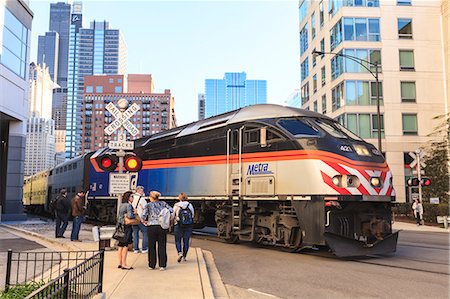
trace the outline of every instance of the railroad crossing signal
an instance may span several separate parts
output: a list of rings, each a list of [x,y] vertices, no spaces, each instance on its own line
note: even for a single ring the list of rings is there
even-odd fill
[[[118,129],[122,126],[134,137],[140,132],[129,120],[135,113],[139,111],[140,107],[134,102],[126,111],[122,113],[111,101],[105,107],[116,119],[109,125],[104,130],[107,135],[111,135]]]
[[[417,153],[409,152],[410,157],[414,158],[413,159],[413,161],[408,165],[412,168],[414,168],[417,166],[418,162],[419,161],[420,161],[419,163],[421,168],[425,168],[427,163],[423,162],[424,155],[425,155],[423,151],[418,150],[418,151],[415,152]]]

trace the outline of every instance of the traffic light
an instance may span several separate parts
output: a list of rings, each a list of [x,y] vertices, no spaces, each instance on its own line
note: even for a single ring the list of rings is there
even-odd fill
[[[410,186],[411,188],[411,186],[414,187],[419,186],[420,181],[419,180],[417,177],[413,177],[413,178],[408,179],[407,183],[409,187]]]
[[[137,172],[141,170],[142,168],[142,160],[133,153],[129,153],[125,155],[124,160],[124,165],[126,170],[130,172]]]
[[[117,167],[119,159],[118,158],[116,155],[109,153],[107,153],[96,158],[96,160],[100,168],[105,171],[109,172],[114,171]]]
[[[430,186],[431,184],[431,179],[426,177],[422,177],[424,178],[421,178],[421,186]]]

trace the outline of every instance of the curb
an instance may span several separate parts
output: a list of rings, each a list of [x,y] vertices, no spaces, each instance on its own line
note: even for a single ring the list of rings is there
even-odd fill
[[[196,253],[201,284],[202,286],[203,298],[208,299],[215,299],[212,286],[208,271],[204,257],[203,253],[201,248],[196,248]]]
[[[213,289],[214,297],[218,299],[229,299],[230,297],[224,283],[223,282],[219,272],[215,263],[215,261],[212,252],[204,250],[203,251],[203,255],[206,262],[206,264],[208,271],[211,283]]]
[[[17,232],[23,234],[37,238],[49,243],[60,246],[70,251],[75,251],[79,249],[68,244],[62,243],[42,235],[34,232],[29,231],[9,225],[2,223],[0,223],[0,227],[3,227]]]

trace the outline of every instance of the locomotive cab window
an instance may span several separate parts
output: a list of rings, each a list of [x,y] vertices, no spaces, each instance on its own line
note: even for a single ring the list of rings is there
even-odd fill
[[[244,131],[244,145],[259,145],[260,141],[260,129],[258,128],[249,128]]]

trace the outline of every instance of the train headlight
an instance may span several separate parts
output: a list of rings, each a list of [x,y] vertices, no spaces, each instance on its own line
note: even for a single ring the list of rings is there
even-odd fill
[[[361,156],[371,156],[371,155],[368,149],[363,145],[357,144],[353,144],[353,146],[357,154]]]
[[[378,177],[371,177],[370,180],[371,185],[374,187],[381,187],[381,179]]]
[[[337,175],[332,178],[332,183],[337,186],[340,187],[342,186],[342,177],[341,175]]]

